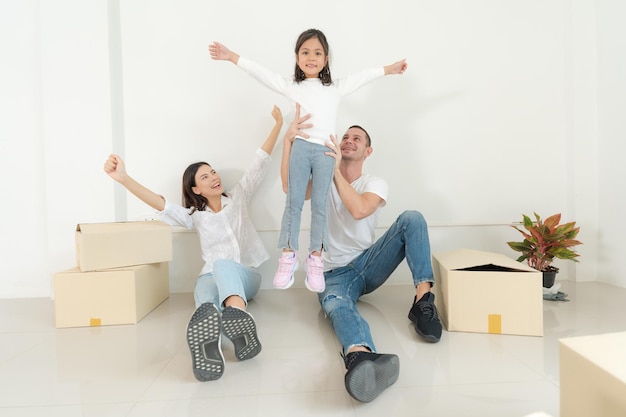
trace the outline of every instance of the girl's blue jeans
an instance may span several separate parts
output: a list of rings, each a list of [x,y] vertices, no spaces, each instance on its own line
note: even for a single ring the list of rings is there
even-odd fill
[[[404,211],[384,234],[374,244],[345,266],[325,272],[326,287],[324,292],[317,294],[323,310],[330,320],[335,333],[343,348],[344,354],[353,346],[365,346],[375,353],[375,347],[368,324],[359,313],[356,306],[358,300],[362,295],[372,292],[383,284],[391,275],[404,258],[406,259],[415,286],[423,282],[434,283],[432,269],[430,247],[427,225],[421,213],[414,211]]]
[[[330,150],[325,146],[308,142],[302,139],[296,139],[292,146],[289,164],[288,185],[285,208],[282,219],[278,245],[279,248],[298,250],[298,243],[302,210],[309,181],[311,179],[311,222],[309,252],[322,250],[328,227],[328,212],[329,194],[334,172],[335,158],[324,153]]]

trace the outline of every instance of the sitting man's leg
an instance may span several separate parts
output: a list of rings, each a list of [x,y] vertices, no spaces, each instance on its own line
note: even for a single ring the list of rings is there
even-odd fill
[[[417,333],[430,342],[439,342],[442,332],[442,327],[434,301],[436,296],[430,290],[434,282],[427,224],[422,214],[416,211],[407,211],[399,215],[398,222],[405,224],[406,235],[405,254],[416,290],[416,295],[407,317],[413,322]]]
[[[356,308],[356,302],[363,293],[365,283],[349,265],[326,273],[326,290],[318,296],[325,313],[329,318],[336,335],[343,347],[343,356],[347,372],[345,376],[345,385],[348,392],[353,398],[363,402],[370,402],[380,395],[384,390],[397,381],[399,373],[399,360],[397,355],[375,353],[375,349],[368,324],[358,312]]]
[[[383,284],[403,260],[407,261],[416,290],[409,314],[409,318],[414,324],[416,332],[430,342],[438,342],[441,336],[442,328],[434,301],[434,295],[430,291],[434,281],[433,277],[431,256],[427,225],[421,213],[414,211],[404,211],[383,235],[372,246],[353,261],[354,265],[367,280],[365,293],[371,292]]]

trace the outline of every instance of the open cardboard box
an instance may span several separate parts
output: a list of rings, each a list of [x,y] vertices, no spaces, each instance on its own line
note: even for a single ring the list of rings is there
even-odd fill
[[[167,262],[87,272],[82,272],[77,267],[54,274],[55,316],[57,328],[130,324],[136,324],[149,313],[169,297],[169,266]]]
[[[543,336],[543,300],[542,273],[526,265],[500,254],[467,249],[461,249],[432,255],[435,283],[433,290],[436,305],[443,324],[448,331],[475,332],[483,333]]]
[[[160,221],[136,221],[131,222],[96,223],[77,224],[75,236],[77,264],[80,271],[89,271],[163,262],[168,262],[172,260],[172,227]]]

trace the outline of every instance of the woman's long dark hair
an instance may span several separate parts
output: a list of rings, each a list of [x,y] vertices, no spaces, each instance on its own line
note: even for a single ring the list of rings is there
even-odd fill
[[[323,32],[317,29],[309,29],[300,34],[297,40],[295,47],[295,54],[298,55],[303,43],[312,38],[317,38],[320,42],[327,58],[329,55],[329,46],[326,38]],[[323,85],[328,85],[332,84],[332,79],[329,64],[330,66],[330,60],[328,59],[325,66],[319,73],[319,77]],[[295,68],[294,78],[297,83],[299,83],[307,78],[304,73],[299,67],[296,61]]]
[[[193,192],[193,187],[196,187],[195,177],[200,167],[205,165],[210,167],[210,164],[203,162],[197,162],[188,166],[184,172],[182,182],[182,195],[183,207],[191,209],[189,214],[193,214],[194,211],[205,211],[208,205],[208,202],[206,198]],[[221,195],[227,196],[225,192]]]

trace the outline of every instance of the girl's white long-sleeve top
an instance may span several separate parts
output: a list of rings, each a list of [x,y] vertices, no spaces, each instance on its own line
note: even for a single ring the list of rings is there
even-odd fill
[[[226,193],[229,196],[222,196],[222,210],[216,213],[207,208],[205,211],[195,211],[190,215],[190,209],[177,205],[166,200],[165,208],[161,213],[161,220],[167,224],[180,226],[198,231],[204,265],[200,273],[202,275],[213,271],[213,264],[216,260],[223,259],[235,260],[243,265],[256,268],[269,258],[269,254],[265,248],[249,216],[248,203],[264,177],[265,169],[269,163],[270,157],[264,150],[258,149],[253,161],[248,167],[244,175],[233,189]]]
[[[299,102],[301,106],[301,115],[312,114],[308,122],[314,126],[306,131],[310,136],[307,140],[311,142],[323,145],[330,140],[330,135],[336,135],[336,118],[340,101],[345,96],[355,91],[366,84],[385,75],[383,67],[371,68],[336,80],[330,85],[324,86],[319,78],[309,78],[297,83],[293,80],[274,73],[255,62],[240,56],[238,66],[258,81],[270,89],[286,97],[293,106]]]

